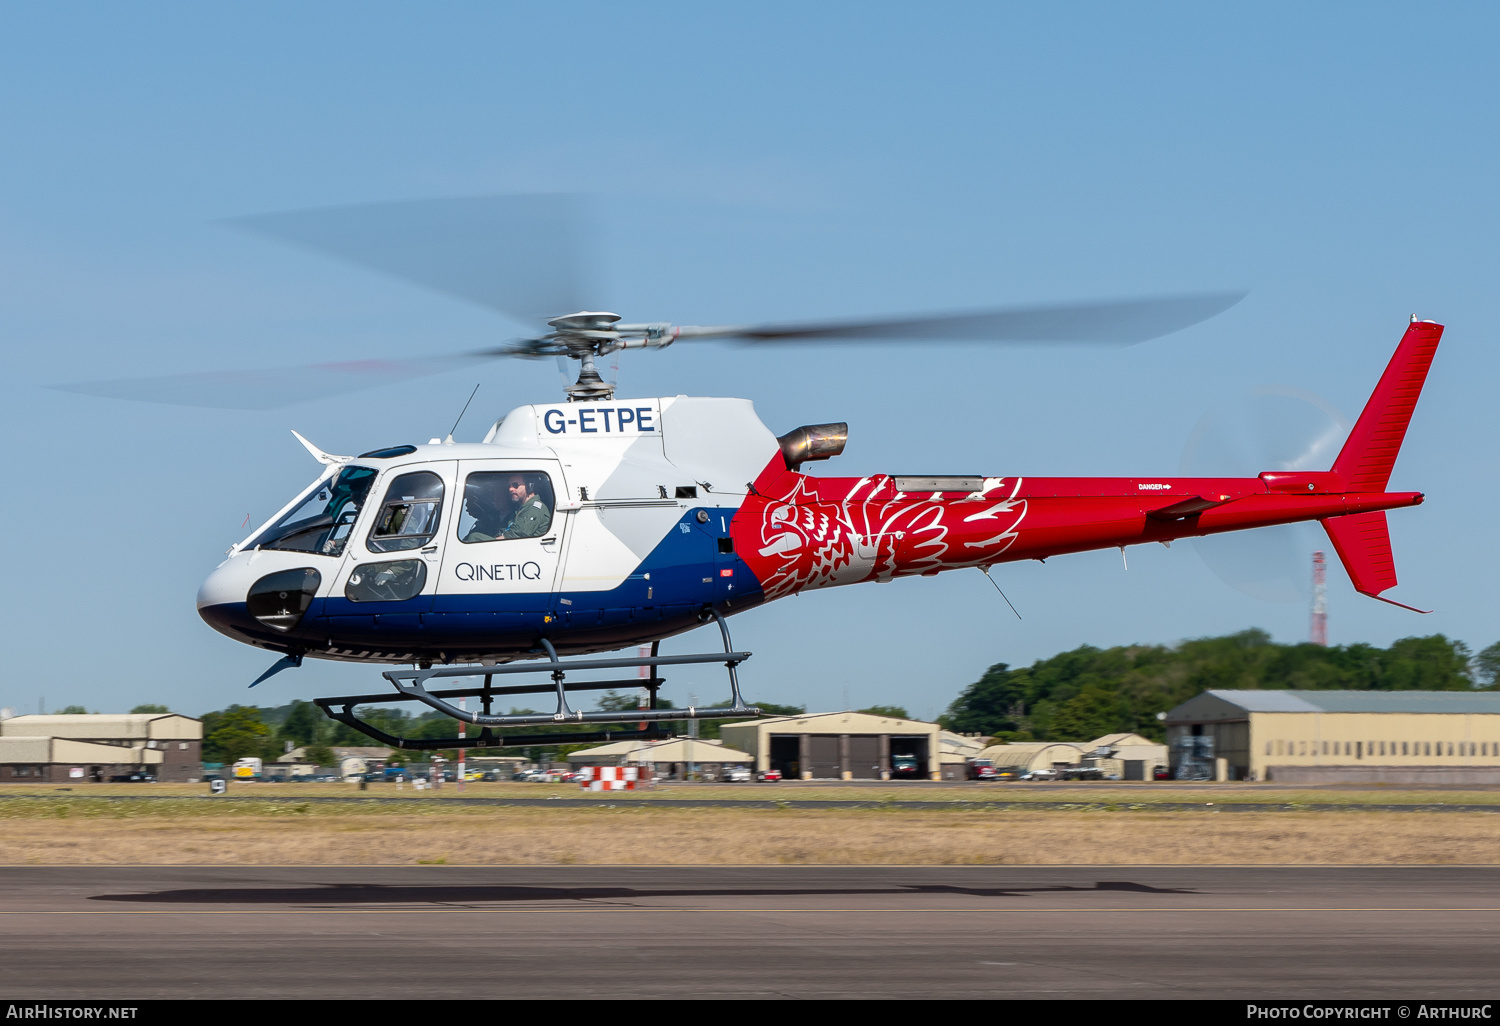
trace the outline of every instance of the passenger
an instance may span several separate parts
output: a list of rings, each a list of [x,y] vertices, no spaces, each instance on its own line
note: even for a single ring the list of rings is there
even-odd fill
[[[471,478],[465,497],[465,512],[476,521],[460,540],[466,543],[493,541],[503,533],[507,522],[506,511],[499,496],[484,482]]]

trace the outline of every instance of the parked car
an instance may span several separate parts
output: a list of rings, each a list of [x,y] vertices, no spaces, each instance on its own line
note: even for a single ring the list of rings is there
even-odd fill
[[[1158,765],[1153,772],[1153,780],[1168,780],[1172,779],[1170,767]]]
[[[987,759],[975,758],[967,761],[967,775],[970,780],[995,780],[1000,778],[991,760]]]
[[[740,766],[732,766],[725,769],[724,774],[724,782],[749,782],[753,780],[754,776],[752,772],[748,767]]]
[[[780,770],[776,769],[770,769],[756,774],[756,780],[763,782],[778,782],[782,780],[782,774]]]
[[[141,772],[133,772],[126,774],[113,775],[109,779],[110,782],[156,782],[156,777],[152,774]]]
[[[554,783],[559,782],[566,776],[566,771],[554,769],[548,770],[533,769],[513,775],[512,780],[531,782],[539,782]]]

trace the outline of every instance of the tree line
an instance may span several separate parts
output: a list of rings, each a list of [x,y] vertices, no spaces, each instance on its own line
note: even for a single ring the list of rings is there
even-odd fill
[[[1493,690],[1500,686],[1500,642],[1472,657],[1467,644],[1438,635],[1400,639],[1386,649],[1364,643],[1325,647],[1309,643],[1277,644],[1264,630],[1252,629],[1225,636],[1196,639],[1173,645],[1131,645],[1102,649],[1086,645],[1017,669],[998,662],[959,695],[939,720],[946,729],[993,736],[1002,741],[1045,740],[1089,740],[1113,732],[1132,732],[1163,742],[1165,725],[1156,717],[1208,689]]]

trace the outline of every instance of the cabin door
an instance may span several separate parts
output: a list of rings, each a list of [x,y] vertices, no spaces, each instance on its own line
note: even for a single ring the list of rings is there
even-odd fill
[[[546,616],[555,615],[556,594],[568,518],[557,513],[557,497],[564,483],[556,460],[466,460],[459,461],[453,515],[446,533],[439,580],[431,620],[438,629],[483,637],[534,635]]]

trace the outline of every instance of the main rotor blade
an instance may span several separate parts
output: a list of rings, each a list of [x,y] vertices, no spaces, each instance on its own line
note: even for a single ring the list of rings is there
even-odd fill
[[[502,354],[502,350],[409,360],[365,360],[269,369],[218,371],[51,386],[55,390],[137,401],[213,408],[265,410],[439,373]]]
[[[584,308],[588,291],[584,273],[583,200],[577,196],[561,194],[420,200],[313,209],[232,219],[229,223],[351,262],[530,321],[541,321]]]
[[[752,343],[884,341],[921,341],[1068,342],[1134,344],[1187,328],[1226,310],[1245,298],[1245,291],[1121,301],[1005,308],[959,314],[863,321],[746,326],[682,327],[677,332],[678,339],[728,339]]]

